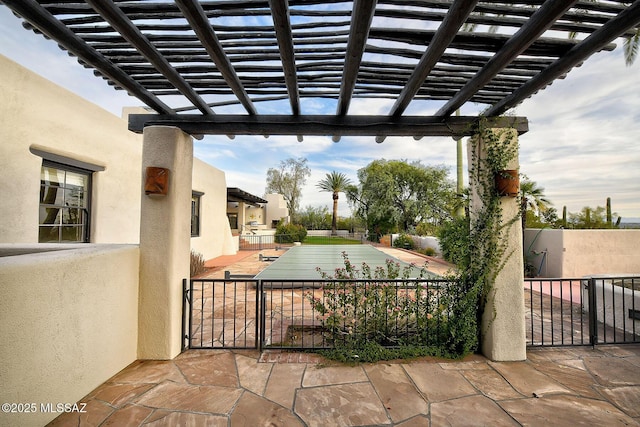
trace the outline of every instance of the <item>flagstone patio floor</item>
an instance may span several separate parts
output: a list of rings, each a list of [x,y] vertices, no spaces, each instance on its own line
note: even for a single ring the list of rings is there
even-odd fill
[[[169,361],[137,361],[97,388],[79,402],[86,403],[86,413],[65,413],[52,422],[50,426],[283,426],[336,427],[359,426],[603,426],[640,426],[640,344],[619,346],[543,348],[530,349],[525,362],[492,362],[479,355],[473,355],[459,361],[424,358],[416,360],[347,366],[328,361],[315,354],[301,353],[213,350],[190,350]],[[218,278],[225,268],[244,274],[264,263],[255,260],[257,252],[228,260],[234,264],[214,267],[206,276]]]
[[[640,426],[640,345],[596,347],[544,348],[529,350],[527,361],[495,363],[477,355],[455,362],[427,358],[399,363],[382,363],[347,366],[326,362],[317,355],[300,353],[264,353],[245,351],[211,350],[187,351],[171,361],[137,361],[86,396],[81,402],[86,404],[86,413],[65,413],[52,422],[51,426],[293,426],[488,426]]]

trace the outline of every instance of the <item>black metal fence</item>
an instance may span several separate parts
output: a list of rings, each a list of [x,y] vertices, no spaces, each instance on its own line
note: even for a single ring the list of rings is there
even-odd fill
[[[640,342],[640,277],[624,277],[599,276],[587,278],[551,279],[525,279],[525,293],[527,336],[527,345],[532,346],[561,346],[636,343]]]
[[[442,295],[449,282],[441,280],[298,280],[294,281],[205,279],[184,281],[184,348],[200,349],[215,348],[233,348],[238,349],[257,348],[309,350],[332,348],[338,341],[372,339],[391,345],[410,343],[422,345],[436,344],[447,336],[445,326],[449,304],[441,300]]]
[[[440,280],[305,280],[273,281],[237,278],[229,279],[184,280],[184,312],[183,335],[185,348],[286,349],[309,350],[332,348],[339,340],[362,339],[375,339],[388,345],[403,343],[429,345],[447,340],[446,320],[454,297],[446,291],[451,282]],[[630,343],[640,343],[640,277],[594,277],[563,279],[525,279],[526,330],[528,346],[565,346]]]
[[[200,280],[189,280],[185,279],[183,283],[183,350],[187,348],[198,349],[228,348],[241,349],[253,349],[258,348],[258,340],[259,334],[258,325],[259,300],[257,290],[257,281],[243,279],[236,281],[204,279]]]
[[[369,280],[273,281],[261,280],[263,300],[263,324],[261,340],[262,345],[269,348],[307,350],[332,348],[340,342],[374,341],[387,346],[410,344],[427,346],[440,344],[446,335],[446,320],[449,316],[450,303],[443,301],[443,291],[450,283],[443,280],[389,280],[383,281]]]

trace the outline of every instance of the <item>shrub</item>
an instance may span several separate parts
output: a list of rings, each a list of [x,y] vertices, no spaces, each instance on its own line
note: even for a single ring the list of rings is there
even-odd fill
[[[415,244],[413,240],[410,235],[404,234],[400,234],[393,242],[393,246],[399,248],[409,249],[413,249],[415,248]]]
[[[437,233],[438,227],[434,224],[426,222],[420,222],[416,227],[416,234],[419,236],[433,236]]]
[[[206,270],[205,266],[205,262],[202,254],[191,250],[190,257],[190,277],[194,277],[199,275],[205,272]]]
[[[307,235],[307,231],[304,226],[291,223],[287,224],[283,224],[282,222],[277,225],[275,239],[276,243],[284,243],[303,242]]]
[[[454,218],[452,221],[445,224],[439,229],[438,236],[441,250],[443,258],[448,261],[457,265],[466,265],[466,261],[469,255],[469,238],[470,234],[469,227],[469,222],[467,218]]]
[[[436,256],[437,254],[436,250],[435,249],[431,247],[426,247],[428,248],[420,248],[416,249],[416,251],[422,254],[429,256]]]
[[[400,264],[388,259],[384,267],[377,267],[374,271],[364,262],[359,270],[351,264],[346,253],[342,253],[345,268],[337,268],[333,276],[317,269],[326,282],[320,298],[317,291],[306,292],[305,296],[312,306],[318,320],[325,330],[325,337],[335,348],[321,353],[326,357],[345,362],[372,362],[394,358],[407,358],[430,355],[454,358],[467,354],[474,349],[476,341],[460,342],[461,325],[469,325],[468,319],[456,318],[458,311],[456,307],[462,294],[459,282],[453,281],[435,288],[428,287],[422,280],[427,273],[425,268],[421,269],[416,280],[409,279],[415,266],[400,268]]]
[[[305,295],[312,304],[327,332],[328,338],[334,342],[337,338],[339,343],[352,345],[364,342],[375,342],[384,346],[425,342],[426,334],[434,337],[437,324],[434,314],[439,311],[436,293],[429,290],[424,282],[397,282],[396,279],[408,280],[415,266],[408,266],[402,269],[399,263],[387,258],[385,267],[377,267],[374,271],[364,262],[360,271],[349,262],[347,253],[342,252],[344,267],[337,269],[332,277],[318,269],[323,279],[331,281],[325,285],[322,299],[318,298],[311,291]],[[424,278],[427,273],[424,268],[419,271],[418,279]],[[344,281],[358,279],[363,281]]]

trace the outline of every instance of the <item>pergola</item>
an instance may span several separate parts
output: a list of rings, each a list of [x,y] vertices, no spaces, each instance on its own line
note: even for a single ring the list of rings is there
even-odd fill
[[[494,127],[513,127],[520,133],[528,131],[527,118],[499,116],[567,73],[597,51],[613,49],[616,37],[633,35],[640,22],[640,1],[599,1],[535,0],[481,2],[469,0],[356,0],[352,1],[290,0],[199,1],[195,0],[88,0],[84,1],[0,0],[25,20],[23,25],[50,38],[117,89],[126,90],[158,114],[131,115],[129,129],[140,133],[146,125],[177,126],[190,135],[297,135],[300,141],[304,135],[330,135],[336,140],[345,135],[373,135],[379,143],[389,136],[462,136],[471,134],[480,115],[486,117]],[[353,99],[393,99],[393,105],[385,115],[349,115],[349,108]],[[335,115],[306,114],[318,100],[336,103]],[[469,102],[487,107],[477,116],[455,116],[455,112]],[[431,101],[419,116],[405,114],[411,102]],[[219,114],[215,112],[237,106],[245,110],[237,114]],[[279,100],[277,115],[270,105]]]
[[[640,23],[640,2],[541,0],[479,2],[468,0],[357,0],[341,2],[314,0],[137,1],[115,0],[0,0],[26,20],[24,25],[52,39],[113,86],[134,95],[156,113],[129,116],[129,130],[143,132],[142,167],[170,177],[170,191],[141,198],[138,354],[139,358],[173,358],[181,351],[181,283],[188,273],[190,202],[192,195],[193,138],[203,135],[298,135],[330,135],[336,141],[346,135],[375,136],[379,143],[389,136],[448,136],[458,140],[464,135],[475,135],[469,145],[474,162],[481,162],[484,145],[478,125],[509,129],[503,135],[528,131],[527,118],[500,116],[582,63],[595,52],[613,49],[616,37],[634,35]],[[483,353],[492,360],[522,360],[526,357],[520,221],[510,221],[521,209],[515,198],[500,199],[506,248],[510,251],[495,278],[483,317]],[[385,101],[392,106],[384,115],[349,115],[353,100]],[[334,103],[335,114],[312,114],[318,104]],[[455,111],[470,110],[468,103],[486,107],[476,115],[458,116]],[[471,184],[470,214],[476,216],[478,204]],[[507,169],[518,170],[517,155]]]

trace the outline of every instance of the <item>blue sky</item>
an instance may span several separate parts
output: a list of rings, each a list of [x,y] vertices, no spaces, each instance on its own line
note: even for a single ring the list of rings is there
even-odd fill
[[[604,206],[607,196],[612,198],[613,210],[624,218],[640,217],[640,59],[630,68],[624,64],[620,39],[616,51],[595,54],[580,67],[571,71],[565,79],[556,81],[509,113],[529,118],[529,132],[520,138],[520,155],[521,171],[545,189],[545,194],[560,212],[565,204],[570,212],[576,212],[585,206]],[[330,206],[331,194],[317,191],[316,184],[329,172],[338,170],[357,182],[357,170],[378,158],[420,160],[424,164],[448,166],[453,180],[455,176],[455,142],[449,138],[424,138],[418,142],[410,138],[390,138],[378,145],[372,137],[343,137],[339,143],[333,143],[330,137],[305,137],[301,144],[295,137],[236,137],[235,141],[224,137],[208,136],[194,144],[195,156],[226,172],[227,186],[236,187],[257,195],[264,194],[266,171],[288,157],[306,157],[312,173],[303,191],[301,206]],[[55,43],[22,28],[21,23],[5,6],[0,5],[0,53],[46,78],[119,116],[123,107],[141,105],[140,101],[110,87],[106,82],[78,64],[76,59],[59,49]],[[350,109],[351,114],[388,114],[393,100],[353,100]],[[301,100],[302,114],[335,114],[335,101]],[[432,114],[440,107],[439,103],[413,103],[408,107],[407,114]],[[287,101],[256,105],[260,113],[290,113]],[[462,114],[474,114],[484,109],[484,105],[463,105]],[[237,107],[215,109],[216,113],[242,113]],[[341,195],[341,215],[350,215],[347,204]]]

